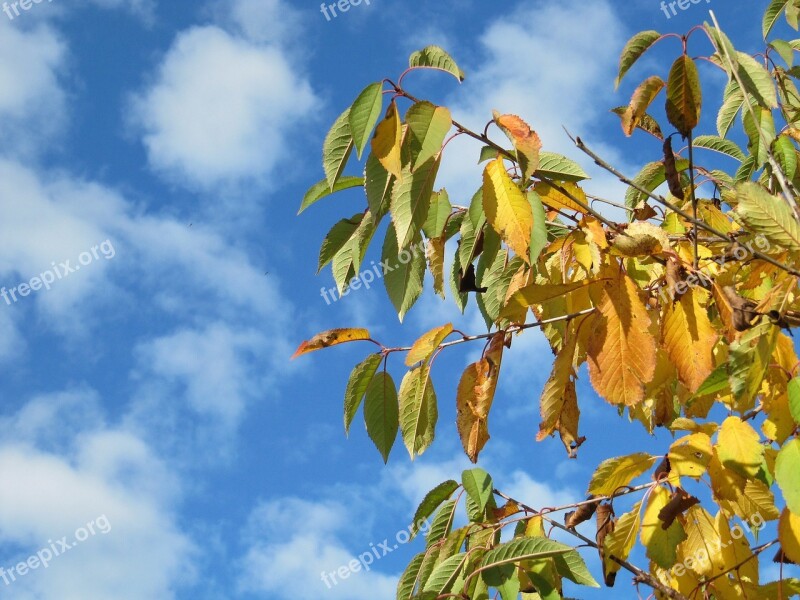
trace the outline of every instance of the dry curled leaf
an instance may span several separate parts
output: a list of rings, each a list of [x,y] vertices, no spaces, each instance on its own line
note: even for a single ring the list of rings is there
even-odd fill
[[[676,488],[669,501],[658,513],[658,518],[662,523],[661,528],[666,531],[672,524],[678,516],[682,514],[694,505],[699,504],[700,500],[687,492],[681,488]]]

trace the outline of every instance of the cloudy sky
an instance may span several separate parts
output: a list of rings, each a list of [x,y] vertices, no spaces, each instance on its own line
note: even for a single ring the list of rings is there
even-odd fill
[[[457,120],[481,128],[494,109],[522,114],[540,134],[546,149],[575,155],[561,126],[581,136],[630,173],[659,153],[657,143],[639,137],[627,142],[609,108],[626,103],[633,85],[659,67],[657,51],[638,66],[618,93],[612,88],[618,56],[626,39],[640,29],[683,32],[707,18],[705,2],[667,17],[656,0],[518,0],[496,4],[472,0],[371,0],[327,20],[317,2],[292,0],[54,0],[0,15],[0,285],[9,290],[38,277],[41,289],[0,300],[0,562],[6,570],[66,536],[75,547],[0,588],[0,596],[24,600],[313,599],[367,600],[392,598],[396,578],[418,546],[403,547],[330,589],[319,578],[403,529],[424,492],[467,466],[454,429],[454,386],[473,349],[464,348],[444,356],[434,373],[442,414],[435,447],[412,464],[398,444],[386,468],[358,422],[347,440],[341,426],[342,396],[349,371],[366,353],[356,345],[289,362],[299,341],[327,328],[360,324],[388,343],[401,344],[448,320],[480,334],[482,325],[474,310],[460,318],[453,303],[427,298],[400,325],[381,287],[356,292],[329,306],[319,290],[334,285],[328,270],[315,277],[319,243],[333,223],[364,205],[357,190],[334,196],[296,217],[304,190],[321,178],[320,145],[329,125],[368,83],[400,74],[411,52],[431,43],[446,47],[468,74],[462,86],[450,77],[416,74],[405,80],[413,93],[450,106]],[[491,423],[494,436],[481,459],[500,487],[539,507],[578,500],[597,461],[644,447],[662,453],[670,440],[630,429],[581,381],[580,394],[587,443],[578,460],[569,461],[557,439],[536,444],[538,397],[552,358],[544,341],[533,334],[520,338],[507,358]],[[477,145],[459,141],[449,147],[441,179],[455,201],[464,204],[480,180]],[[757,49],[758,33],[750,27],[752,0],[713,0],[711,6],[742,49]],[[596,194],[620,197],[619,185],[591,169]],[[704,65],[710,95],[717,95],[722,81]],[[74,544],[90,523],[96,532]],[[709,53],[698,37],[696,55]]]

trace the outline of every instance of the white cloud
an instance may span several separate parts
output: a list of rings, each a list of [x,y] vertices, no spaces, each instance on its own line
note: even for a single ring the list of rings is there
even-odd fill
[[[544,3],[528,0],[520,3],[510,14],[492,22],[480,39],[483,55],[477,65],[466,64],[467,80],[451,94],[448,104],[457,120],[477,131],[482,131],[493,110],[521,115],[541,137],[545,150],[566,154],[579,161],[594,178],[587,186],[599,196],[617,197],[624,188],[611,177],[590,165],[591,161],[575,149],[563,130],[562,125],[591,143],[599,119],[608,118],[608,110],[613,104],[613,79],[620,49],[624,43],[624,27],[610,3],[605,0],[589,3],[578,0]],[[456,202],[464,204],[481,184],[481,169],[475,166],[479,148],[474,141],[458,139],[448,146],[444,156],[441,179]],[[594,146],[618,164],[619,154],[600,143]],[[494,127],[489,134],[502,144],[504,135]],[[509,63],[509,48],[513,48],[515,60]]]
[[[253,42],[284,45],[293,44],[300,35],[303,25],[299,11],[281,0],[219,0],[216,10],[218,20],[233,27],[237,31]]]
[[[65,67],[66,47],[58,34],[51,27],[40,24],[30,29],[20,28],[0,14],[0,56],[6,57],[0,63],[0,133],[7,151],[12,151],[16,156],[32,154],[42,141],[59,132],[64,125],[65,107],[64,93],[59,86],[57,73]],[[13,149],[7,146],[9,139],[14,141]]]
[[[333,600],[372,600],[376,598],[391,598],[395,594],[396,576],[388,576],[375,570],[355,572],[343,580],[328,580],[328,585],[322,580],[321,573],[330,573],[349,564],[356,554],[371,551],[367,545],[359,553],[350,552],[337,536],[353,524],[353,509],[333,501],[312,502],[295,498],[287,498],[263,503],[254,510],[251,516],[246,535],[250,543],[249,549],[240,563],[242,573],[241,588],[245,592],[268,594],[271,599],[316,600],[323,597]]]
[[[200,415],[217,419],[229,427],[237,423],[248,401],[254,397],[266,393],[262,385],[258,385],[262,364],[254,360],[254,355],[262,355],[267,342],[261,335],[253,331],[233,331],[221,322],[200,330],[182,330],[170,335],[147,342],[139,347],[137,353],[144,364],[148,380],[160,379],[169,384],[176,384],[184,392],[186,401],[194,411]]]
[[[234,36],[215,26],[194,27],[180,34],[167,54],[151,87],[139,95],[134,102],[134,121],[140,128],[151,166],[157,171],[191,186],[210,187],[248,182],[264,183],[286,154],[286,146],[301,121],[307,120],[317,101],[308,82],[302,79],[278,47],[259,45]]]
[[[0,469],[15,485],[0,487],[0,543],[14,552],[5,552],[2,566],[7,570],[64,536],[74,544],[76,530],[92,522],[96,523],[96,534],[53,559],[48,568],[31,571],[11,582],[14,597],[24,600],[57,597],[73,600],[112,598],[136,600],[171,599],[177,586],[191,581],[194,545],[180,530],[169,507],[176,499],[176,481],[163,464],[142,441],[125,431],[102,429],[95,399],[91,394],[70,393],[34,400],[12,417],[16,427],[6,428],[0,448]],[[42,447],[52,445],[47,439],[53,433],[71,441],[56,454]],[[84,422],[70,418],[71,413],[84,414]],[[100,517],[105,517],[110,528],[101,525]]]

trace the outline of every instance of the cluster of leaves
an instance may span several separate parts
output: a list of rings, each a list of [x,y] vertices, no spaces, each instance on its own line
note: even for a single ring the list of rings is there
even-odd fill
[[[420,297],[426,272],[431,272],[435,293],[445,297],[445,277],[460,311],[474,298],[490,333],[469,336],[447,323],[424,334],[409,348],[386,347],[361,328],[325,331],[302,344],[296,355],[351,341],[369,341],[380,348],[353,369],[345,395],[345,426],[348,431],[362,403],[367,432],[386,461],[399,433],[412,459],[426,450],[434,439],[439,410],[430,372],[437,356],[448,347],[475,341],[486,344],[480,359],[465,369],[456,392],[458,431],[466,454],[475,463],[489,438],[488,421],[504,356],[517,334],[540,327],[556,355],[540,401],[539,441],[557,433],[571,457],[585,440],[579,433],[578,370],[586,362],[591,383],[601,397],[649,431],[665,427],[678,437],[655,470],[659,457],[640,454],[609,459],[599,466],[588,488],[590,500],[576,503],[565,527],[513,499],[499,508],[495,498],[504,498],[480,469],[466,472],[461,485],[447,481],[426,497],[415,520],[435,514],[427,550],[412,561],[398,588],[398,599],[452,597],[484,599],[493,588],[504,598],[561,598],[561,577],[589,586],[594,583],[574,549],[549,539],[548,529],[559,527],[600,549],[606,585],[613,585],[616,570],[626,568],[661,597],[778,598],[800,592],[800,581],[788,579],[766,584],[759,580],[758,557],[767,547],[779,546],[775,561],[800,564],[800,379],[796,378],[799,361],[787,331],[800,319],[800,212],[797,205],[800,187],[800,95],[793,81],[800,78],[794,59],[800,40],[771,40],[756,58],[737,50],[717,24],[703,24],[683,36],[648,31],[635,35],[622,50],[617,84],[651,46],[675,37],[682,49],[665,78],[654,74],[637,86],[628,105],[615,109],[628,136],[641,129],[663,141],[661,156],[629,180],[576,139],[577,148],[629,185],[624,204],[596,198],[584,189],[585,172],[573,160],[543,150],[538,134],[518,116],[495,112],[482,134],[455,122],[448,109],[411,96],[401,84],[410,71],[432,67],[463,80],[463,72],[443,49],[432,46],[414,54],[399,80],[370,84],[335,122],[322,147],[326,178],[308,191],[300,211],[333,192],[363,185],[368,207],[332,227],[321,248],[319,269],[330,263],[340,293],[356,276],[382,219],[390,218],[382,248],[386,289],[401,319]],[[484,183],[465,206],[456,205],[434,185],[444,150],[452,137],[463,135],[479,140]],[[688,53],[688,43],[701,34],[711,47],[707,60],[727,77],[714,135],[694,135],[701,118],[702,90],[696,62]],[[732,522],[757,518],[778,523],[779,538],[756,547],[732,536]],[[765,41],[782,13],[797,30],[800,0],[772,0],[762,20]],[[728,172],[706,167],[694,158],[697,149],[718,152],[738,164]],[[612,500],[622,493],[644,490],[645,498],[616,520]],[[405,352],[408,370],[398,389],[387,368],[390,355]],[[669,136],[649,110],[663,89],[666,96],[665,115],[675,132]],[[626,561],[638,538],[646,549],[650,569],[641,570]],[[454,530],[457,489],[465,490],[468,525]],[[363,177],[343,175],[354,148],[359,159],[368,150]],[[630,216],[618,223],[593,208],[599,202],[614,204]],[[597,514],[596,540],[583,538],[573,527]],[[736,144],[733,126],[739,116],[747,147]],[[630,489],[631,482],[653,469],[652,483]],[[445,246],[451,239],[458,245],[447,271]],[[514,523],[514,539],[502,544],[499,531]],[[689,492],[693,486],[712,490],[702,503]],[[708,419],[713,408],[728,415],[721,424]],[[489,137],[491,125],[506,136],[502,144]],[[675,134],[687,142],[684,150],[672,151]],[[411,103],[403,119],[399,113],[402,100]],[[655,193],[666,182],[669,194]],[[775,500],[776,483],[784,501]],[[709,560],[694,560],[704,550]]]

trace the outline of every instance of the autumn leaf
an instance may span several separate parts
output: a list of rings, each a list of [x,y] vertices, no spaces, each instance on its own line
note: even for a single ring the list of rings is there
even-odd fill
[[[732,415],[724,421],[720,429],[716,447],[719,458],[724,467],[732,470],[745,478],[753,478],[759,472],[763,460],[764,448],[760,443],[758,433],[747,423],[738,417]]]
[[[698,124],[700,117],[702,99],[698,73],[694,60],[687,55],[683,55],[674,62],[669,74],[667,85],[667,97],[666,110],[668,119],[686,139],[692,131]]]
[[[488,425],[488,415],[494,399],[503,352],[505,334],[501,332],[493,336],[487,351],[481,360],[468,366],[462,375],[457,392],[457,427],[465,452],[472,462],[477,462],[478,456],[489,438]]]
[[[539,156],[542,146],[539,136],[519,116],[510,114],[502,115],[495,110],[493,114],[495,123],[507,136],[511,141],[516,151],[518,161],[522,170],[522,181],[527,182],[535,171],[539,168]]]
[[[571,182],[562,182],[557,185],[559,189],[553,184],[542,182],[538,182],[533,189],[539,196],[542,202],[553,209],[574,211],[582,213],[586,212],[586,207],[588,202],[585,191],[575,183]]]
[[[653,466],[657,457],[641,453],[609,459],[601,463],[593,475],[587,492],[596,496],[607,496],[612,494],[620,488],[628,485],[632,480],[641,475]]]
[[[426,363],[414,368],[408,372],[402,381],[399,392],[399,412],[400,426],[404,442],[412,459],[421,454],[429,447],[433,440],[438,416],[437,400],[430,377],[430,367]]]
[[[659,76],[651,76],[644,81],[634,92],[629,105],[622,117],[622,127],[626,136],[631,136],[633,132],[645,115],[648,108],[658,94],[665,87],[665,83]]]
[[[674,301],[666,303],[662,320],[662,344],[677,369],[679,379],[691,393],[695,393],[715,367],[713,349],[717,339],[717,334],[711,323],[706,310],[700,303],[700,291],[695,288]]]
[[[370,336],[369,331],[365,329],[343,328],[338,329],[334,329],[319,333],[310,339],[302,343],[291,357],[293,359],[304,354],[348,342],[369,340]]]
[[[506,170],[502,159],[498,158],[488,164],[484,172],[483,185],[483,205],[487,220],[514,252],[527,263],[530,261],[529,252],[533,222],[532,208],[527,198],[511,179]]]
[[[422,336],[413,344],[406,357],[406,366],[412,366],[419,362],[427,361],[433,353],[447,336],[454,330],[451,322],[442,326],[433,329]]]
[[[396,103],[392,101],[387,110],[385,117],[376,127],[371,146],[373,153],[387,171],[396,177],[400,177],[402,166],[401,152],[402,134],[402,126]]]
[[[656,347],[655,340],[649,330],[650,317],[638,293],[638,289],[631,279],[619,270],[612,280],[605,283],[600,294],[598,308],[599,312],[594,319],[596,333],[590,341],[587,355],[590,378],[595,390],[612,405],[634,406],[644,399],[644,386],[654,376],[656,363]]]

